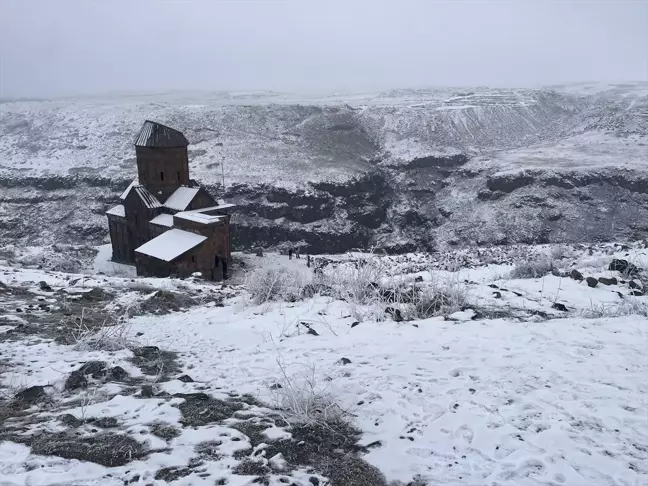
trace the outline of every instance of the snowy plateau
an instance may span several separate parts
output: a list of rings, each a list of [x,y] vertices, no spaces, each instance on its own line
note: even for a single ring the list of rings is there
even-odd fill
[[[278,93],[175,93],[48,100],[1,100],[0,113],[0,486],[256,486],[648,486],[648,83],[568,85],[537,89],[446,89],[303,96]],[[181,129],[189,138],[191,176],[220,198],[233,202],[234,260],[231,279],[216,284],[200,278],[138,278],[131,267],[112,262],[105,214],[136,175],[133,139],[145,118]],[[288,247],[300,248],[301,258],[288,258]]]

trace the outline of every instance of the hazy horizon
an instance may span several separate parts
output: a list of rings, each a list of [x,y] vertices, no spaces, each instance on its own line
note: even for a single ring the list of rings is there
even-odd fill
[[[607,2],[491,1],[379,1],[357,0],[353,2],[304,0],[228,1],[189,1],[89,2],[61,0],[55,2],[6,0],[0,3],[0,98],[51,98],[121,94],[162,94],[166,92],[272,91],[282,93],[322,93],[451,87],[533,88],[574,83],[642,81],[648,80],[648,2],[624,1]]]

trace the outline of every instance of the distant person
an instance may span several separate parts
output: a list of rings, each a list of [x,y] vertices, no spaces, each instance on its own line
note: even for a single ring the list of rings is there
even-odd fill
[[[296,258],[299,259],[300,259],[300,249],[297,249],[296,252]]]
[[[293,254],[293,250],[291,247],[288,252],[289,258],[291,261],[292,259]]]
[[[311,264],[311,259],[310,255],[307,255],[307,267],[310,268]]]

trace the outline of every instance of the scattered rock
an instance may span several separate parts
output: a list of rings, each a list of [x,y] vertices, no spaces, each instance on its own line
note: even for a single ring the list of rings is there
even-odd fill
[[[552,308],[563,312],[568,312],[568,308],[563,304],[557,302],[552,305]]]
[[[592,288],[596,287],[598,284],[598,279],[591,277],[587,277],[586,280],[588,286]]]
[[[358,321],[354,321],[351,325],[350,327],[352,328],[355,327],[361,323]]]
[[[21,391],[14,395],[14,401],[24,404],[29,405],[33,405],[42,401],[48,398],[48,396],[43,386],[32,386]]]
[[[618,284],[618,280],[616,278],[612,277],[612,278],[601,277],[598,279],[599,283],[606,285],[614,285]]]
[[[179,377],[178,380],[185,383],[191,383],[195,381],[190,377],[191,376],[185,374]]]
[[[105,369],[108,363],[101,361],[88,361],[77,371],[81,372],[81,373],[86,376],[90,375],[94,378],[99,378],[105,375]]]
[[[40,290],[49,292],[53,290],[52,289],[45,281],[41,281],[40,280],[39,285]]]
[[[104,290],[98,287],[94,287],[89,292],[85,292],[81,295],[81,299],[89,301],[100,301],[106,299],[106,294]]]
[[[608,269],[612,271],[617,271],[623,274],[629,275],[638,273],[639,269],[635,264],[630,263],[626,260],[620,259],[614,259],[609,265]]]
[[[74,390],[81,388],[85,388],[88,386],[88,382],[84,374],[81,371],[77,370],[71,373],[67,379],[64,388],[69,391]]]
[[[494,292],[493,293],[494,298],[499,299],[503,298],[502,297],[502,296],[501,292],[496,292],[498,291]]]
[[[635,296],[643,296],[644,294],[644,292],[640,290],[632,290],[630,293],[630,295]]]
[[[120,366],[116,366],[109,369],[106,375],[107,379],[111,381],[122,382],[128,379],[129,377],[128,373]]]
[[[269,388],[272,390],[280,389],[283,388],[281,384],[279,384],[275,383],[277,384],[272,384]]]
[[[423,278],[422,276],[418,276],[416,277],[415,278],[415,282],[418,283],[423,282]]]
[[[83,421],[71,414],[64,414],[59,417],[59,421],[65,425],[69,427],[76,428],[82,425]]]
[[[582,281],[584,278],[582,274],[577,270],[575,269],[573,269],[569,275],[570,277],[571,278],[578,281]]]
[[[343,357],[338,361],[343,365],[350,364],[351,362],[351,360],[345,357]]]
[[[143,385],[140,392],[140,396],[144,398],[150,398],[155,396],[154,390],[152,385]]]
[[[630,289],[642,289],[642,287],[639,283],[634,280],[630,280],[628,284]]]

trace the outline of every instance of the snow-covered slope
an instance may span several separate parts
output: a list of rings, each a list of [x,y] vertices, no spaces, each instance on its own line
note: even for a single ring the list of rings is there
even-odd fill
[[[346,268],[358,285],[402,288],[461,295],[461,310],[450,309],[435,316],[393,319],[385,313],[385,304],[406,310],[408,303],[397,298],[316,296],[285,300],[294,287],[311,288],[318,280],[304,260],[269,253],[263,257],[236,255],[237,262],[245,258],[246,285],[213,285],[197,279],[131,279],[109,265],[102,248],[94,265],[111,275],[69,274],[0,261],[0,414],[0,476],[5,484],[118,486],[124,484],[350,486],[431,486],[644,485],[648,476],[648,431],[646,395],[648,308],[645,268],[648,248],[642,244],[469,249],[437,255],[417,254],[378,257],[366,254],[322,256],[331,291]],[[252,303],[254,280],[267,269],[289,277],[271,302]],[[296,413],[307,404],[332,403],[359,434],[343,435],[319,408],[310,411],[306,434]],[[554,266],[530,279],[510,271],[549,258]],[[609,269],[616,258],[627,262],[624,272]],[[319,432],[320,420],[331,434]]]
[[[155,119],[184,131],[189,139],[192,176],[220,193],[223,163],[228,198],[238,201],[239,244],[271,246],[288,240],[316,251],[334,251],[374,242],[396,249],[428,248],[449,243],[469,243],[475,238],[460,229],[473,223],[463,215],[505,211],[536,227],[547,224],[538,210],[518,198],[517,188],[502,197],[479,199],[478,193],[489,189],[488,180],[528,170],[537,173],[530,189],[543,199],[546,191],[535,182],[538,174],[588,174],[588,202],[572,193],[556,195],[577,218],[609,203],[609,193],[621,194],[628,202],[628,210],[647,217],[643,183],[617,191],[618,178],[644,181],[648,147],[648,84],[566,86],[535,90],[469,89],[401,90],[381,93],[322,95],[292,95],[276,93],[181,93],[77,99],[5,101],[0,104],[0,186],[4,188],[0,208],[5,238],[24,239],[36,236],[28,228],[40,226],[45,237],[63,238],[68,224],[76,236],[96,242],[106,234],[102,214],[118,192],[136,173],[132,141],[144,119]],[[544,238],[578,240],[576,232],[554,230],[552,220]],[[617,236],[628,236],[643,228],[629,228],[625,222],[614,229]],[[509,241],[529,241],[528,230],[508,233]],[[487,230],[479,241],[497,242]]]

